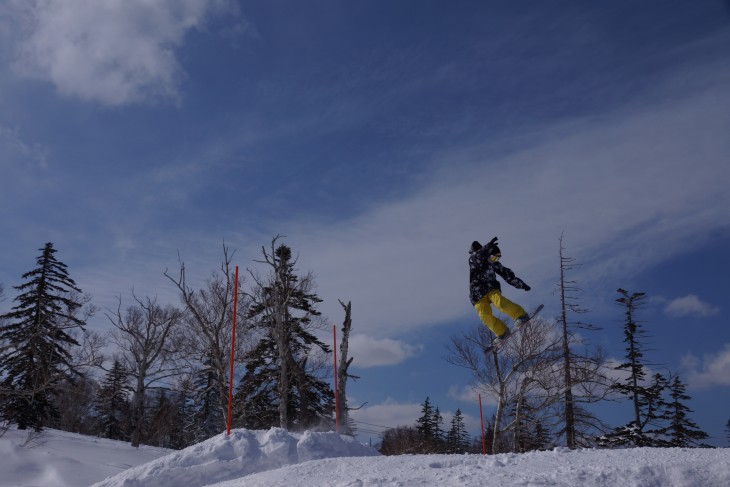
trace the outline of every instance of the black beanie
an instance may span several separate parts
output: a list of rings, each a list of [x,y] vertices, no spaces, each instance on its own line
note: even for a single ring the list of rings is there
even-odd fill
[[[471,244],[470,248],[469,253],[472,253],[477,251],[482,248],[482,245],[477,241],[473,241]]]

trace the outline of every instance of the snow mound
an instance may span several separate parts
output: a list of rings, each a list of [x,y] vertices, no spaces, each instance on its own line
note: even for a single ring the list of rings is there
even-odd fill
[[[91,487],[177,487],[183,485],[190,487],[204,486],[286,466],[312,460],[341,457],[371,456],[380,455],[376,451],[357,442],[354,438],[333,433],[304,432],[300,434],[292,433],[280,428],[273,428],[267,431],[233,430],[229,437],[224,433],[205,441],[131,469],[97,483]]]

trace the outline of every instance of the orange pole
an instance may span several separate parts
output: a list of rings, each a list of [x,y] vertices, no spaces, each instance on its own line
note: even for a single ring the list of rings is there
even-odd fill
[[[231,425],[233,385],[234,375],[234,361],[235,343],[236,327],[237,305],[238,270],[238,266],[236,266],[235,271],[233,306],[232,329],[232,335],[230,363],[229,384],[228,412],[227,419],[227,435],[230,436]]]
[[[333,325],[333,334],[334,348],[333,346],[334,354],[334,384],[335,406],[335,431],[339,433],[339,411],[338,396],[337,373],[337,348],[336,329],[336,325]]]
[[[486,455],[486,447],[485,438],[484,423],[483,418],[482,407],[481,394],[478,395],[480,413],[481,431],[482,449],[484,454]]]

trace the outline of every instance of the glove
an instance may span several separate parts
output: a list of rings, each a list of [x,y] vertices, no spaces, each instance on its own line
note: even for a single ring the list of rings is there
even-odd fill
[[[531,289],[532,288],[528,285],[526,283],[523,289],[526,291],[530,291]]]

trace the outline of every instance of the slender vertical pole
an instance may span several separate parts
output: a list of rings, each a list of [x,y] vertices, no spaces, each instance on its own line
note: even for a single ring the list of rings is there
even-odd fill
[[[486,455],[486,446],[485,437],[484,422],[483,418],[482,407],[481,394],[478,395],[479,405],[480,414],[481,430],[482,450],[484,455]]]
[[[232,329],[232,337],[230,359],[229,388],[228,406],[227,425],[227,435],[230,437],[232,409],[232,396],[234,376],[234,361],[235,343],[236,327],[237,305],[238,270],[238,266],[236,266],[235,271],[233,306]]]
[[[337,346],[336,329],[336,325],[333,325],[333,338],[334,344],[333,348],[334,352],[334,384],[335,406],[335,431],[339,433],[339,406],[338,395],[337,372]]]

